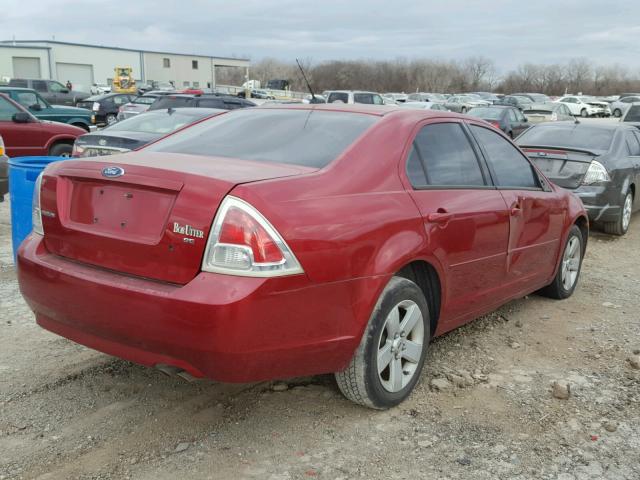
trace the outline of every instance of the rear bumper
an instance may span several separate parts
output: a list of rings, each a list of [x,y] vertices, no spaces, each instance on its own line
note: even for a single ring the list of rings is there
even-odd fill
[[[581,200],[587,212],[591,222],[608,222],[617,220],[621,210],[619,194],[616,189],[606,186],[582,186],[571,191],[577,195]]]
[[[18,253],[18,277],[21,291],[42,327],[91,348],[147,366],[162,364],[174,365],[196,376],[204,376],[223,382],[245,382],[333,372],[345,368],[360,340],[359,335],[368,319],[362,300],[363,292],[375,292],[378,285],[386,280],[380,277],[314,285],[301,276],[264,279],[201,273],[186,285],[179,286],[124,275],[76,263],[48,253],[40,236],[32,235],[24,241]]]

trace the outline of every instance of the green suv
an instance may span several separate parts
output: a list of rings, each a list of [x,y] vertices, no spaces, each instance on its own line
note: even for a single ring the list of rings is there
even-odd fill
[[[41,120],[46,120],[70,124],[82,128],[88,132],[96,129],[95,122],[95,115],[88,109],[66,106],[51,105],[36,91],[28,88],[8,87],[0,87],[0,93],[4,93],[16,102],[20,104],[30,111],[34,116]]]

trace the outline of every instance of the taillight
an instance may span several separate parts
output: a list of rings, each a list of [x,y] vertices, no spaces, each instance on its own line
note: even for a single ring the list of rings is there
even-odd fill
[[[42,220],[40,201],[40,192],[43,173],[40,173],[35,182],[32,200],[32,231],[40,235],[44,235]]]
[[[71,155],[73,157],[82,157],[85,150],[85,148],[79,145],[78,145],[77,141],[74,143]]]
[[[591,163],[583,179],[582,184],[587,185],[597,183],[606,182],[610,181],[610,177],[605,167],[601,163],[594,160]]]
[[[248,203],[235,197],[229,196],[223,200],[216,216],[208,241],[202,267],[202,271],[248,276],[265,277],[286,275],[302,273],[302,268],[285,241],[264,216]]]
[[[500,123],[497,121],[489,121],[489,123],[493,126],[498,129],[501,129]]]

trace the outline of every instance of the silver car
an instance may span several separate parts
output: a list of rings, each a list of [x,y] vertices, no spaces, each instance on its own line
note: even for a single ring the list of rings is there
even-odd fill
[[[444,104],[445,108],[451,111],[464,114],[471,109],[477,107],[488,106],[492,103],[487,101],[482,100],[479,96],[475,95],[453,95],[448,98]]]
[[[623,116],[627,111],[631,105],[636,102],[640,102],[640,96],[627,96],[620,99],[610,104],[610,108],[613,116],[618,118]]]

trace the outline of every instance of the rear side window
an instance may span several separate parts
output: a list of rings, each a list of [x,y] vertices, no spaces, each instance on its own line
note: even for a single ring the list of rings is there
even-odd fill
[[[625,136],[626,142],[631,156],[640,156],[640,144],[635,134],[631,131],[626,131]]]
[[[429,186],[471,186],[485,186],[485,181],[477,157],[468,139],[461,126],[456,123],[429,124],[421,129],[414,140],[413,147],[408,159],[407,170],[410,181],[414,187]]]
[[[380,119],[376,116],[344,112],[332,112],[308,110],[266,109],[246,108],[206,120],[149,146],[146,150],[150,151],[179,153],[208,156],[219,156],[265,162],[292,164],[320,168],[325,166],[335,159],[367,129]]]
[[[354,103],[365,104],[373,104],[373,95],[371,94],[361,94],[358,93],[354,94]]]
[[[525,188],[540,188],[540,186],[532,166],[520,151],[507,140],[498,133],[482,127],[471,125],[470,127],[474,135],[485,151],[487,155],[487,161],[492,171],[496,185],[502,187]]]
[[[348,103],[349,97],[348,93],[342,92],[334,92],[329,95],[328,102],[326,103],[340,102],[344,103]]]
[[[32,85],[34,90],[38,91],[39,92],[47,92],[47,84],[45,81],[37,80],[33,80]]]
[[[624,121],[627,122],[640,122],[640,105],[632,105],[629,109],[629,110],[625,116]]]

